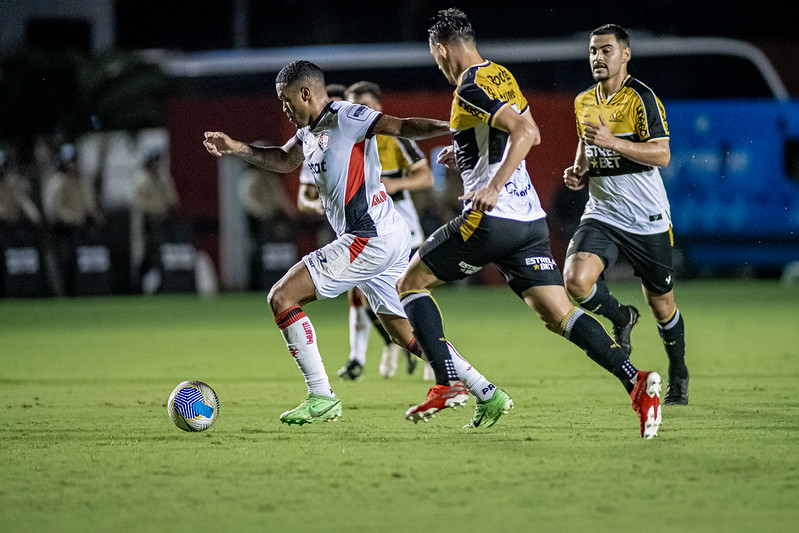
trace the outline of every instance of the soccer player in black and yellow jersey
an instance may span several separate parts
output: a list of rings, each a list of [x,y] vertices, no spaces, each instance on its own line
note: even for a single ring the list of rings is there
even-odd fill
[[[660,378],[655,372],[638,372],[624,351],[593,316],[572,305],[566,293],[560,271],[551,254],[546,217],[526,169],[525,158],[532,146],[539,144],[540,134],[525,98],[512,74],[502,66],[482,58],[476,47],[474,32],[465,15],[457,8],[439,12],[429,32],[430,50],[439,68],[450,83],[456,86],[450,120],[454,146],[444,154],[443,161],[460,172],[464,187],[462,214],[437,230],[423,244],[398,282],[400,297],[417,339],[435,372],[437,385],[431,388],[424,402],[408,410],[405,417],[412,421],[425,420],[448,405],[452,367],[440,311],[430,291],[442,283],[463,278],[494,262],[505,276],[510,287],[543,321],[548,329],[563,336],[584,350],[596,362],[619,379],[633,399],[633,406],[639,416],[641,437],[651,438],[656,435],[660,421]],[[479,395],[474,415],[468,427],[491,426],[514,405],[506,392],[492,387]]]
[[[658,168],[667,165],[670,159],[669,134],[663,105],[651,89],[627,73],[631,52],[628,33],[620,26],[609,24],[594,30],[590,36],[589,54],[593,76],[597,83],[576,97],[575,108],[579,141],[574,164],[563,172],[566,186],[576,190],[588,184],[589,198],[579,226],[569,245],[564,272],[567,290],[583,308],[606,317],[613,322],[616,340],[629,354],[631,350],[630,334],[640,315],[635,307],[621,304],[611,294],[603,279],[604,270],[613,265],[620,253],[627,257],[641,281],[643,293],[655,319],[669,359],[669,379],[664,405],[687,405],[689,374],[685,362],[684,322],[675,304],[673,290],[673,244],[669,204]]]

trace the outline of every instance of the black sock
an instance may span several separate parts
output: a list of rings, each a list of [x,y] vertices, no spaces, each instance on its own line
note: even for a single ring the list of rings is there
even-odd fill
[[[674,315],[664,323],[658,323],[658,330],[664,345],[669,361],[669,380],[676,379],[688,377],[688,370],[685,363],[684,321],[678,309],[675,309]]]
[[[447,361],[450,357],[443,330],[443,320],[437,304],[428,292],[412,292],[402,295],[401,301],[413,329],[415,338],[422,349],[435,374],[437,385],[449,385],[450,381],[447,369]]]
[[[391,345],[392,341],[390,336],[383,326],[376,314],[369,308],[367,306],[366,312],[373,325],[376,329],[383,339],[386,345]]]
[[[585,351],[591,359],[618,378],[624,386],[628,393],[632,391],[634,384],[632,380],[637,376],[637,370],[631,362],[625,352],[613,339],[598,320],[592,316],[575,307],[563,320],[561,335]]]
[[[581,307],[591,312],[605,317],[611,320],[615,326],[620,327],[624,326],[630,320],[629,313],[610,292],[605,282],[600,278],[595,284],[590,294],[582,299],[574,298]]]

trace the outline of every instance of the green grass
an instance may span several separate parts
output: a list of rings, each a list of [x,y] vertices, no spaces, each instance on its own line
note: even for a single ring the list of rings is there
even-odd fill
[[[414,426],[401,416],[408,406],[421,400],[430,384],[419,373],[386,381],[376,375],[381,343],[372,334],[366,378],[357,383],[332,381],[345,406],[339,422],[301,427],[280,425],[278,415],[303,400],[305,385],[268,312],[263,295],[225,295],[209,302],[189,296],[128,297],[0,302],[0,531],[173,531],[192,527],[205,531],[407,531],[429,529],[475,531],[796,531],[799,503],[799,288],[760,281],[697,281],[678,284],[677,301],[686,321],[689,365],[692,373],[690,406],[665,408],[659,437],[651,442],[638,438],[638,422],[620,385],[571,344],[550,333],[507,288],[448,288],[437,292],[449,338],[471,362],[515,399],[516,408],[490,430],[464,431],[472,409],[445,412],[429,423]],[[165,411],[166,398],[178,381],[201,379],[213,385],[221,400],[220,418],[210,431],[191,435],[174,428]],[[306,310],[314,323],[329,374],[334,375],[348,353],[346,300],[311,303]],[[666,372],[666,358],[651,316],[646,313],[633,333],[634,361],[639,368]],[[625,301],[645,308],[638,286],[614,284],[615,293]]]

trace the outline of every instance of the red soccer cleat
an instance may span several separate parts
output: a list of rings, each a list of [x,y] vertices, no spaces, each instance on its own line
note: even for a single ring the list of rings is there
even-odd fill
[[[651,439],[657,435],[659,426],[662,420],[660,404],[660,396],[662,385],[662,378],[657,372],[650,372],[638,371],[637,380],[633,389],[630,395],[632,399],[632,407],[638,415],[640,421],[641,437],[647,439]]]
[[[454,408],[465,405],[468,399],[469,395],[468,391],[463,381],[457,381],[450,386],[440,385],[436,385],[430,388],[425,400],[422,404],[410,408],[405,414],[406,419],[416,423],[419,421],[427,422],[428,419],[434,417],[437,412],[446,408]]]

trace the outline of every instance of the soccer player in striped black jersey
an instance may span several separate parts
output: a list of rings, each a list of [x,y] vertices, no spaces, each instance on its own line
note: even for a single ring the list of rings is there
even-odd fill
[[[326,93],[323,71],[309,61],[295,61],[284,67],[276,77],[276,91],[288,118],[299,130],[282,146],[260,147],[235,140],[221,132],[205,131],[204,147],[214,156],[234,155],[248,162],[279,173],[291,172],[304,162],[310,168],[326,215],[337,236],[334,241],[302,258],[270,290],[267,300],[289,350],[305,379],[308,389],[305,401],[281,415],[280,420],[288,425],[337,420],[342,414],[341,403],[331,388],[318,347],[315,330],[301,306],[320,298],[333,298],[356,286],[361,290],[395,342],[421,356],[395,288],[396,281],[407,265],[411,244],[409,231],[380,180],[380,165],[375,134],[413,138],[426,138],[444,134],[448,130],[446,122],[421,118],[398,118],[382,114],[362,105],[331,101]],[[457,376],[444,400],[449,406],[465,404],[469,391],[475,393],[493,386],[450,347],[457,370]]]
[[[408,226],[411,233],[412,254],[420,246],[424,239],[420,221],[410,192],[431,188],[433,184],[433,174],[425,156],[414,140],[377,135],[378,154],[382,168],[381,179],[396,208]],[[348,292],[350,303],[350,354],[346,365],[337,372],[339,376],[346,379],[355,379],[363,373],[370,330],[368,326],[370,318],[386,343],[381,355],[379,374],[385,378],[393,377],[397,369],[400,349],[379,325],[373,313],[365,304],[363,297],[356,287]],[[367,81],[359,81],[346,88],[345,95],[347,101],[367,106],[382,113],[382,91],[377,84]],[[417,359],[406,351],[408,363],[407,369],[410,374],[415,370]],[[425,374],[429,372],[429,366],[425,364]]]
[[[577,190],[588,184],[589,198],[579,226],[569,244],[564,272],[567,290],[583,308],[612,320],[616,340],[629,354],[631,350],[630,334],[640,315],[635,307],[621,304],[611,294],[603,279],[605,269],[612,267],[620,252],[631,262],[636,276],[641,277],[643,294],[655,319],[669,359],[668,384],[664,405],[687,405],[689,374],[685,362],[684,322],[675,304],[673,289],[673,243],[669,204],[658,168],[667,165],[670,159],[669,134],[663,105],[651,89],[628,74],[627,67],[631,54],[628,32],[616,25],[611,24],[595,29],[590,36],[589,55],[593,76],[597,83],[575,98],[575,111],[579,141],[573,165],[564,171],[564,180],[567,187]]]
[[[502,66],[482,58],[477,49],[473,29],[463,12],[453,8],[439,12],[429,32],[430,50],[439,68],[450,83],[456,86],[450,120],[454,151],[446,151],[443,161],[460,172],[464,187],[462,214],[437,230],[424,243],[399,281],[398,290],[415,335],[435,372],[438,387],[444,386],[452,378],[441,312],[429,291],[442,283],[463,278],[494,262],[505,276],[510,287],[544,322],[548,329],[563,336],[582,349],[596,362],[619,379],[633,400],[633,406],[639,416],[641,437],[651,438],[656,435],[660,421],[658,395],[661,378],[655,373],[638,372],[627,355],[594,317],[572,305],[566,293],[560,271],[551,254],[545,215],[525,165],[525,158],[531,147],[540,143],[539,132],[526,100],[511,73]],[[502,389],[486,391],[467,427],[478,427],[492,423],[513,406],[512,400]],[[408,410],[405,417],[411,420],[424,419],[436,410],[438,389],[430,389],[424,402]],[[649,398],[648,402],[639,402],[641,391]]]

